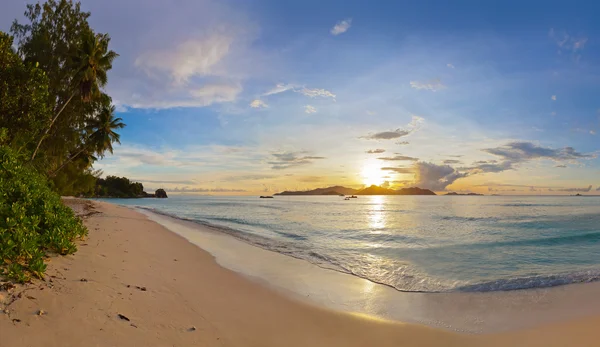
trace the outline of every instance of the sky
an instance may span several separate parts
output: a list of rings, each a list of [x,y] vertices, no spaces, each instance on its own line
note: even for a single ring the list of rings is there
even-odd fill
[[[93,165],[108,175],[126,176],[141,183],[150,190],[162,187],[171,192],[214,194],[252,194],[342,185],[355,188],[375,184],[395,189],[416,186],[440,192],[452,191],[491,194],[600,194],[600,22],[596,21],[600,3],[569,1],[380,1],[176,0],[84,0],[81,7],[91,12],[92,28],[111,35],[111,48],[121,55],[115,62],[106,87],[127,127],[121,131],[122,142],[111,155]],[[4,0],[0,17],[0,30],[8,30],[13,19],[22,17],[26,1]]]

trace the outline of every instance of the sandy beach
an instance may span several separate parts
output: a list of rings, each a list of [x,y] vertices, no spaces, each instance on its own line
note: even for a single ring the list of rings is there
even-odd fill
[[[85,223],[89,229],[89,237],[79,244],[79,251],[71,256],[49,258],[46,280],[0,291],[0,308],[5,311],[0,316],[0,346],[394,346],[598,346],[600,317],[592,317],[547,325],[527,330],[497,334],[462,334],[420,325],[381,320],[329,310],[296,300],[266,286],[220,266],[210,254],[134,210],[106,203],[69,200],[69,204],[85,215]]]

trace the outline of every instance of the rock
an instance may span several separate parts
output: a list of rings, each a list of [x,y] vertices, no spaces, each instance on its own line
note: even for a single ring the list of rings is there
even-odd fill
[[[83,282],[88,282],[88,280],[84,278],[81,278],[80,281]]]
[[[48,313],[43,310],[41,308],[37,313],[38,316],[42,316]]]
[[[118,318],[122,319],[123,320],[129,321],[131,320],[127,317],[121,314],[118,314]]]
[[[191,327],[187,330],[191,331],[195,331],[198,329],[194,326]]]
[[[156,190],[155,195],[156,198],[168,198],[168,197],[165,190],[161,188],[161,189]]]

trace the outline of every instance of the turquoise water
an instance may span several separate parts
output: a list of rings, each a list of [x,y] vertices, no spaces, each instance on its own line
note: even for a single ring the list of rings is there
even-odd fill
[[[115,203],[144,208],[179,218],[219,227],[220,231],[257,246],[305,260],[323,267],[352,274],[405,291],[433,292],[509,290],[552,286],[600,279],[600,197],[550,197],[456,196],[364,196],[348,201],[336,196],[258,198],[254,197],[225,197],[180,195],[164,199],[109,200]]]

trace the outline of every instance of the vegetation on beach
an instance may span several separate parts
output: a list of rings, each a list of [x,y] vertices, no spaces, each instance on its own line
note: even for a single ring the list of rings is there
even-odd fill
[[[52,191],[46,179],[31,167],[25,164],[23,158],[6,146],[0,146],[0,260],[0,274],[4,275],[9,279],[19,282],[28,281],[32,275],[41,279],[46,268],[44,258],[48,251],[64,255],[73,253],[77,250],[74,240],[85,236],[88,232],[79,219],[75,217],[72,210],[64,205],[58,195]]]
[[[72,211],[61,203],[60,195],[93,195],[101,173],[93,169],[92,164],[107,153],[112,153],[114,143],[120,143],[120,135],[116,132],[125,126],[121,118],[116,117],[111,98],[103,90],[108,81],[107,73],[118,55],[109,48],[110,38],[107,34],[94,32],[88,22],[91,13],[82,11],[80,4],[71,0],[50,0],[46,2],[27,6],[24,23],[14,21],[10,34],[0,32],[0,275],[16,281],[27,281],[31,276],[42,277],[45,269],[44,258],[47,252],[69,254],[76,250],[74,240],[85,235],[87,231]]]

